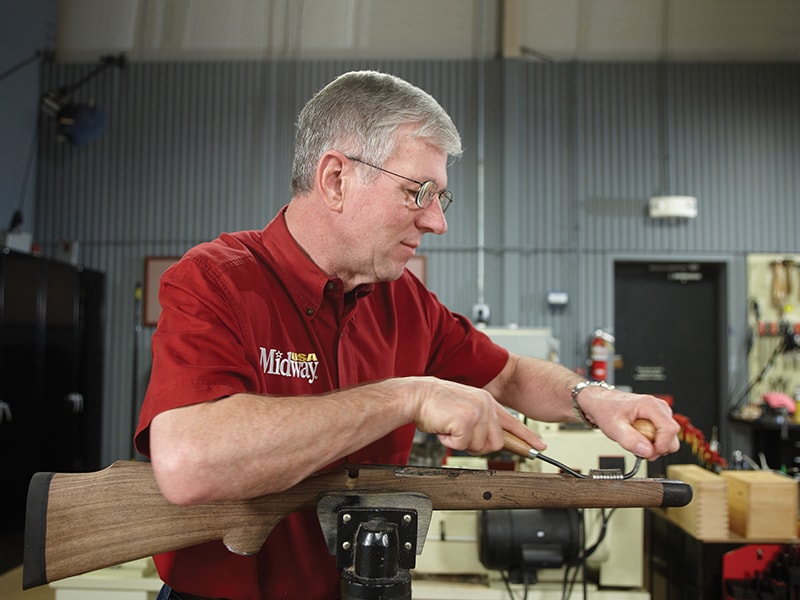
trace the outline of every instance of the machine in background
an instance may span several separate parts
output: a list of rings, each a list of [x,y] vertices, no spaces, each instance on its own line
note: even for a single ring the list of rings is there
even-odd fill
[[[483,581],[491,587],[501,586],[508,573],[496,568],[487,568],[481,560],[481,542],[485,559],[492,550],[484,545],[491,542],[492,530],[481,526],[480,511],[434,511],[423,552],[418,558],[414,576],[430,579],[452,577],[468,581]],[[600,536],[604,518],[608,521],[604,538],[587,561],[587,569],[595,586],[616,588],[617,597],[638,597],[644,584],[643,534],[643,509],[636,508],[602,512],[597,509],[584,510],[583,520],[585,525],[583,544],[590,547]],[[631,468],[636,458],[598,431],[574,426],[560,426],[556,424],[529,423],[548,443],[548,454],[585,473],[592,469],[622,462],[623,471]],[[516,353],[549,360],[557,359],[558,342],[553,339],[549,329],[523,329],[485,328],[485,332],[498,343]],[[540,461],[491,461],[486,458],[459,456],[445,456],[445,451],[423,435],[417,439],[416,453],[435,463],[468,468],[514,468],[531,471],[556,472],[555,467]],[[572,531],[565,537],[565,532],[552,530],[540,553],[534,548],[531,553],[542,557],[542,564],[556,561],[559,550],[554,548],[551,540],[556,537],[562,538],[568,556],[574,557],[577,542]],[[557,568],[536,568],[535,579],[543,586],[552,588],[560,586],[564,578],[564,568],[557,564]],[[574,517],[566,513],[559,520],[566,529],[574,529]],[[527,520],[534,524],[538,517],[532,513]],[[578,583],[583,577],[578,573]]]

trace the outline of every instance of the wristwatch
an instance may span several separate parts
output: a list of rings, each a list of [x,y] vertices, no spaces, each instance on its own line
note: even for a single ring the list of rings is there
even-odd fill
[[[598,428],[598,425],[589,420],[587,416],[578,404],[578,396],[582,390],[588,387],[600,387],[609,390],[613,390],[614,386],[604,381],[591,381],[587,380],[579,383],[572,388],[571,393],[571,398],[573,411],[580,421],[584,423],[587,427],[595,429]]]

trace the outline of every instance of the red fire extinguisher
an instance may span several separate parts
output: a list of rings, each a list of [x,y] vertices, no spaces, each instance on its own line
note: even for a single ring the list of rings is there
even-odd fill
[[[600,329],[596,329],[590,343],[590,359],[589,378],[596,381],[603,381],[607,379],[608,375],[608,365],[610,352],[609,345],[613,339],[611,335]]]

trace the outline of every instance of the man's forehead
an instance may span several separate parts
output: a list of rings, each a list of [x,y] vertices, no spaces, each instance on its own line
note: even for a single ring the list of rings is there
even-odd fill
[[[414,172],[408,176],[424,180],[432,180],[440,184],[447,181],[447,162],[448,156],[446,152],[427,141],[413,136],[409,136],[403,143],[399,140],[392,154],[386,162],[386,165],[394,165],[398,168],[404,168]]]

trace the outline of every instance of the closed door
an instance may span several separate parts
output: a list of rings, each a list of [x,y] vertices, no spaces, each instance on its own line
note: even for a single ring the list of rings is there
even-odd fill
[[[671,397],[674,412],[685,416],[710,440],[713,428],[719,425],[723,360],[721,351],[725,319],[722,286],[724,265],[715,263],[617,262],[615,266],[615,350],[622,360],[615,372],[615,384],[629,386],[636,392]],[[649,464],[649,473],[654,476],[663,475],[668,463],[693,462],[690,449],[683,445],[679,453]]]

